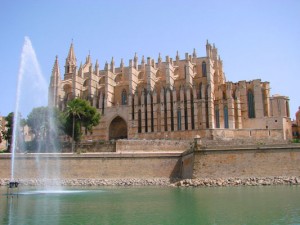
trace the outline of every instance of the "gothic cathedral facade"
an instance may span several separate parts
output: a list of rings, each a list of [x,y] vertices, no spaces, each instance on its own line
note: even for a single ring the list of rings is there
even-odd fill
[[[106,140],[126,138],[131,139],[191,139],[197,135],[207,139],[251,139],[255,140],[266,139],[281,139],[285,140],[291,137],[291,126],[288,97],[276,95],[270,96],[270,82],[263,82],[259,79],[248,81],[231,82],[227,81],[223,70],[223,63],[215,46],[207,42],[206,47],[206,56],[198,57],[195,50],[191,55],[186,53],[184,58],[180,59],[178,52],[174,59],[167,56],[162,60],[160,53],[157,60],[142,57],[140,64],[136,53],[133,59],[129,60],[129,65],[125,66],[122,59],[119,67],[116,67],[113,57],[110,63],[106,62],[104,68],[100,69],[98,61],[93,65],[89,54],[84,64],[80,64],[78,69],[73,43],[71,45],[66,59],[64,73],[62,79],[57,56],[53,67],[49,89],[49,106],[57,107],[61,110],[65,109],[67,102],[75,98],[87,99],[101,114],[101,121],[92,134],[84,136],[84,140]]]

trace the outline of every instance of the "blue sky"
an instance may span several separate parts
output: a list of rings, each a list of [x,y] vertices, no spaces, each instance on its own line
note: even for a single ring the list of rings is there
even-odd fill
[[[160,51],[163,59],[168,55],[174,58],[177,50],[183,59],[185,52],[191,53],[195,47],[199,56],[204,56],[206,39],[215,44],[223,61],[225,73],[228,81],[250,80],[259,78],[263,81],[269,81],[271,86],[271,94],[279,94],[290,97],[291,115],[292,119],[300,104],[299,89],[300,41],[300,0],[228,0],[200,1],[187,0],[161,1],[157,0],[147,1],[103,1],[81,0],[73,1],[69,0],[33,1],[2,0],[0,4],[0,25],[1,29],[0,54],[0,114],[5,116],[14,109],[15,104],[17,79],[20,61],[20,56],[25,35],[29,37],[35,50],[44,77],[49,82],[56,54],[59,58],[60,68],[62,73],[70,44],[73,39],[78,65],[83,62],[90,51],[93,63],[98,58],[102,70],[106,60],[110,61],[113,55],[117,66],[123,57],[126,66],[136,51],[140,60],[142,55],[157,58]]]

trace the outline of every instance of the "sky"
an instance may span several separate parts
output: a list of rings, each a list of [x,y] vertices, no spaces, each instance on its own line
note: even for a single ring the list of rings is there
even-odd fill
[[[175,59],[177,49],[182,59],[187,51],[191,55],[195,47],[198,56],[205,56],[205,45],[207,40],[215,45],[222,60],[227,81],[238,82],[236,81],[259,79],[270,82],[271,95],[278,94],[290,97],[290,105],[291,117],[294,118],[300,104],[299,84],[300,46],[300,0],[214,0],[210,1],[194,0],[135,0],[119,1],[115,0],[105,1],[79,0],[74,1],[68,0],[23,0],[0,0],[0,11],[0,116],[5,116],[15,108],[17,83],[22,49],[25,36],[30,39],[36,55],[41,72],[49,85],[50,78],[56,55],[58,56],[61,74],[64,72],[64,64],[72,41],[73,41],[78,67],[90,52],[93,64],[97,58],[102,70],[105,63],[113,57],[117,66],[123,57],[126,67],[136,52],[140,61],[142,56],[158,59],[159,52],[164,60],[167,54]],[[31,97],[25,97],[26,104],[30,105]],[[28,111],[24,111],[25,117]]]

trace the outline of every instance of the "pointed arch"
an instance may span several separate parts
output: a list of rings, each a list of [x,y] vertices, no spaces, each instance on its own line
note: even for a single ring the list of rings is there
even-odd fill
[[[124,119],[119,116],[116,116],[111,122],[109,128],[109,138],[110,140],[115,139],[113,140],[120,139],[126,139],[127,137],[127,125]]]

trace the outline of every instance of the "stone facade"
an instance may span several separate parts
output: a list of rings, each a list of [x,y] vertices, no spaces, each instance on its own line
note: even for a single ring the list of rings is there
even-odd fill
[[[73,43],[71,44],[65,66],[63,78],[60,72],[58,58],[56,58],[52,72],[49,90],[49,106],[54,106],[63,110],[69,100],[76,98],[82,98],[87,100],[102,113],[101,123],[95,128],[93,134],[84,136],[84,140],[105,140],[125,138],[132,139],[191,139],[198,134],[203,138],[210,139],[228,137],[232,139],[252,139],[252,134],[258,134],[255,139],[277,139],[286,140],[292,137],[291,124],[289,112],[289,98],[284,96],[270,96],[270,82],[263,82],[259,79],[248,81],[231,82],[227,81],[223,70],[223,63],[215,46],[207,42],[206,47],[206,55],[198,58],[195,49],[191,55],[186,53],[184,58],[180,59],[179,52],[173,59],[166,55],[164,62],[160,54],[156,62],[149,57],[145,59],[143,55],[140,64],[136,53],[133,59],[129,60],[129,65],[125,66],[122,59],[119,67],[115,66],[113,57],[110,63],[105,62],[105,67],[101,70],[97,59],[93,67],[91,56],[88,55],[84,64],[80,64],[78,69]]]

